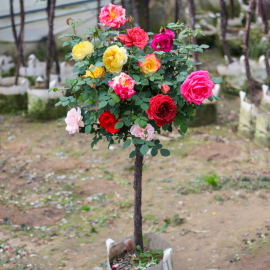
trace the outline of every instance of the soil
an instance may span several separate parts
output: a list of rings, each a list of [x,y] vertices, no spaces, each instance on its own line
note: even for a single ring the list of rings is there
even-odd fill
[[[106,140],[102,141],[95,148],[91,149],[91,136],[83,134],[69,135],[65,130],[65,123],[55,121],[39,123],[29,121],[21,115],[11,116],[1,116],[0,137],[0,269],[46,269],[82,270],[98,267],[106,269],[107,260],[105,243],[108,238],[118,241],[125,237],[133,234],[133,170],[134,160],[128,158],[132,148],[122,149],[122,145],[114,145],[108,149]],[[158,137],[164,146],[171,151],[171,156],[166,158],[159,155],[153,158],[146,154],[143,170],[143,193],[142,202],[143,230],[161,234],[170,244],[173,250],[172,257],[175,270],[196,270],[200,269],[265,270],[270,269],[270,224],[270,191],[269,187],[270,169],[270,157],[269,150],[237,135],[239,99],[224,98],[218,104],[218,122],[213,125],[189,129],[184,138],[176,133],[169,136],[163,134]],[[219,184],[217,187],[208,185],[205,176],[214,176]],[[178,216],[186,222],[175,222]],[[26,228],[22,229],[21,224],[25,224]]]

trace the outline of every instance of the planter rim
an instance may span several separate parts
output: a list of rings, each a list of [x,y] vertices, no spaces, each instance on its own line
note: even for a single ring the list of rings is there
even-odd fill
[[[0,76],[0,94],[7,95],[17,95],[21,94],[22,95],[26,93],[29,86],[29,82],[27,78],[23,77],[19,77],[18,80],[19,85],[14,85],[15,77],[13,76],[11,77],[7,77],[1,78]],[[10,86],[1,86],[1,83],[5,84],[13,84]]]
[[[150,251],[151,250],[163,250],[164,252],[162,261],[157,265],[147,268],[147,270],[173,270],[172,262],[171,257],[172,249],[169,244],[164,238],[157,234],[151,233],[146,233],[145,232],[144,237],[148,243]],[[113,240],[111,239],[107,239],[106,243],[107,251],[107,270],[112,270],[110,266],[110,262],[113,257],[119,256],[122,252],[126,250],[125,241],[127,240],[131,240],[132,246],[135,250],[134,236],[130,236],[122,239],[117,243]]]

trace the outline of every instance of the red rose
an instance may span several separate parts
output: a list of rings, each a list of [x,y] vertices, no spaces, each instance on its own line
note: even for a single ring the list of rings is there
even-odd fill
[[[105,112],[101,114],[99,118],[100,126],[107,130],[109,132],[114,134],[118,132],[119,132],[120,129],[116,129],[114,128],[116,123],[120,121],[118,120],[116,120],[115,115],[110,113],[110,111],[103,111]]]
[[[146,113],[148,114],[148,118],[150,119],[154,119],[158,127],[159,126],[160,127],[173,121],[175,117],[176,113],[176,106],[175,102],[170,96],[166,95],[158,94],[158,95],[154,97],[149,100],[151,106],[147,109]]]
[[[143,50],[146,45],[147,45],[149,38],[146,32],[138,26],[131,29],[127,29],[127,35],[122,34],[118,35],[118,40],[124,44],[126,46],[131,47],[135,45]]]

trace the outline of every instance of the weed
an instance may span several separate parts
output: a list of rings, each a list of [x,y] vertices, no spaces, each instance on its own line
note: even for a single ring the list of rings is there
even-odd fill
[[[219,187],[220,183],[219,178],[216,173],[214,173],[210,176],[204,176],[204,178],[208,185],[209,185],[216,189]]]

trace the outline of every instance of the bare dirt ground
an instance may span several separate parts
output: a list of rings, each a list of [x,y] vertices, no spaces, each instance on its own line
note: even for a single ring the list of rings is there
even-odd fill
[[[116,145],[108,149],[105,140],[92,150],[90,146],[91,137],[87,135],[68,135],[63,122],[32,123],[20,116],[6,116],[0,116],[0,136],[1,140],[0,165],[0,269],[92,269],[96,266],[106,269],[106,253],[105,242],[109,237],[117,241],[133,233],[133,160],[128,158],[131,148],[123,150],[121,145]],[[218,103],[219,111],[219,122],[210,126],[190,129],[184,138],[176,135],[170,137],[160,136],[161,141],[171,152],[171,157],[165,158],[159,155],[153,158],[146,154],[143,176],[143,230],[159,233],[170,242],[173,249],[173,259],[175,270],[227,269],[237,270],[270,270],[270,232],[265,225],[270,217],[269,193],[270,177],[270,159],[269,150],[256,145],[251,141],[240,138],[235,134],[239,99],[224,99]],[[206,179],[214,173],[217,186],[207,184]],[[182,224],[177,223],[178,217],[185,220]]]

